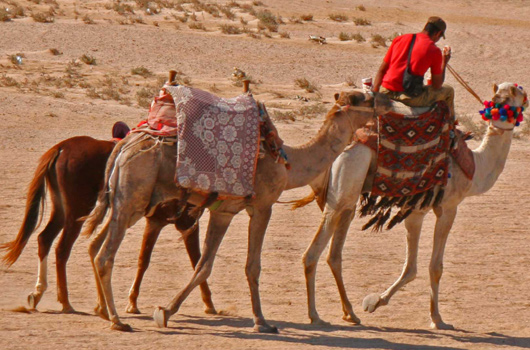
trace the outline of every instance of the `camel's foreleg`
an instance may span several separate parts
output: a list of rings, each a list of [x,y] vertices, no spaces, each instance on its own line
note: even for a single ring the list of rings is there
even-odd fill
[[[440,329],[455,329],[452,325],[444,323],[440,314],[438,301],[439,297],[439,286],[443,271],[443,257],[447,239],[455,219],[457,212],[456,206],[455,208],[440,208],[434,211],[437,217],[433,241],[433,249],[429,268],[431,287],[431,301],[430,310],[432,323],[431,324],[431,328]]]
[[[278,329],[274,326],[268,325],[262,313],[259,290],[259,278],[261,270],[261,253],[266,231],[272,212],[272,206],[262,208],[253,207],[249,212],[250,216],[247,259],[245,271],[250,290],[252,306],[254,317],[254,330],[261,333],[278,333]]]
[[[374,312],[378,307],[387,305],[394,294],[405,285],[415,279],[417,271],[417,259],[420,235],[423,222],[426,212],[419,212],[415,211],[405,221],[405,226],[407,230],[407,254],[405,263],[400,277],[395,281],[393,285],[380,295],[376,294],[369,294],[363,301],[363,310],[370,312]]]
[[[92,240],[89,245],[88,251],[93,269],[96,285],[98,297],[97,305],[94,309],[94,312],[105,320],[109,320],[106,304],[105,298],[100,280],[98,276],[98,272],[96,268],[95,259],[102,245],[106,238],[111,218],[108,218],[101,230]]]
[[[206,281],[211,273],[216,253],[228,228],[232,219],[235,214],[227,212],[222,212],[218,210],[210,212],[210,216],[209,223],[203,246],[203,253],[196,266],[195,271],[188,285],[178,293],[176,297],[164,308],[159,306],[155,309],[153,317],[158,327],[166,327],[170,316],[176,313],[184,301],[194,288]]]

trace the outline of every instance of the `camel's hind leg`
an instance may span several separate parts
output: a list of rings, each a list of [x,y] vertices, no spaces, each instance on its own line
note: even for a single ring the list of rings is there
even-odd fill
[[[405,224],[407,231],[407,254],[405,263],[400,277],[395,281],[393,285],[380,295],[376,294],[371,294],[365,297],[363,301],[363,309],[371,313],[381,306],[387,305],[393,295],[405,285],[415,279],[417,271],[417,259],[420,235],[423,222],[426,212],[414,212],[405,220]]]
[[[159,306],[155,309],[153,317],[158,327],[166,327],[170,316],[176,313],[183,302],[195,287],[206,281],[210,274],[213,267],[214,260],[218,249],[235,213],[221,212],[217,209],[216,211],[210,212],[209,224],[203,245],[203,250],[202,255],[197,264],[193,275],[187,286],[179,292],[175,298],[164,308]]]
[[[79,218],[71,215],[67,215],[63,232],[56,248],[56,259],[57,279],[58,295],[57,293],[58,300],[63,306],[62,313],[74,313],[75,311],[69,301],[67,284],[66,265],[70,256],[72,248],[79,235],[83,223],[77,220]]]
[[[28,295],[28,304],[31,309],[35,309],[37,306],[48,286],[47,279],[47,259],[52,244],[55,239],[63,228],[64,224],[64,213],[61,204],[56,202],[59,200],[52,195],[53,207],[49,220],[44,230],[38,235],[38,253],[39,257],[38,276],[37,282],[35,287],[35,291]]]
[[[452,325],[444,323],[439,311],[438,301],[439,293],[439,285],[443,271],[443,257],[447,239],[455,219],[457,212],[456,206],[455,208],[451,208],[435,209],[435,213],[437,217],[433,242],[433,249],[429,268],[431,287],[431,304],[430,309],[432,322],[430,327],[437,329],[455,329]]]
[[[356,203],[361,193],[372,159],[372,151],[364,146],[356,146],[341,154],[334,163],[331,172],[329,188],[326,200],[326,204],[319,229],[315,237],[305,253],[303,260],[305,268],[309,315],[312,323],[325,324],[320,318],[316,309],[315,292],[315,284],[317,263],[323,251],[331,238],[333,238],[327,260],[336,281],[340,296],[344,314],[342,319],[354,323],[361,323],[356,316],[346,294],[342,277],[342,251],[348,230],[355,213]]]
[[[105,296],[99,279],[97,270],[96,268],[95,259],[101,247],[107,236],[108,228],[110,224],[110,220],[107,220],[101,230],[92,240],[89,245],[89,249],[88,250],[95,277],[98,299],[96,307],[94,308],[94,312],[105,320],[109,320],[109,317],[106,305]]]
[[[137,301],[140,291],[140,287],[145,273],[149,266],[152,253],[157,240],[163,227],[167,225],[167,221],[163,221],[153,217],[151,217],[146,219],[146,225],[143,238],[142,245],[138,261],[138,270],[134,281],[129,293],[129,302],[125,312],[129,313],[138,314],[141,313],[137,306]]]

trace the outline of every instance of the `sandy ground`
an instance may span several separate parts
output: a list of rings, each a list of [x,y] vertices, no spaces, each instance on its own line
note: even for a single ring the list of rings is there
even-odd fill
[[[11,311],[24,305],[35,283],[38,257],[35,233],[18,262],[10,268],[0,267],[0,349],[184,348],[189,349],[305,348],[420,349],[485,349],[530,348],[530,304],[528,300],[530,253],[527,248],[530,152],[528,133],[514,140],[505,171],[492,190],[482,196],[469,198],[461,205],[446,251],[439,306],[445,321],[455,325],[456,331],[430,330],[428,269],[434,220],[432,213],[426,220],[420,248],[417,279],[395,295],[390,304],[370,315],[362,312],[361,301],[368,293],[384,291],[399,276],[404,259],[405,237],[404,227],[377,234],[360,231],[363,221],[353,221],[344,251],[344,277],[349,295],[363,324],[355,327],[343,322],[338,293],[324,257],[319,266],[317,281],[317,305],[322,318],[332,323],[328,327],[309,326],[301,258],[319,224],[320,212],[315,204],[291,213],[286,205],[277,204],[271,219],[263,251],[261,286],[262,307],[268,320],[280,329],[278,336],[252,333],[252,312],[244,270],[248,218],[243,212],[235,218],[218,254],[210,284],[215,304],[226,316],[205,316],[198,291],[194,291],[165,329],[158,329],[150,317],[155,306],[167,304],[192,275],[185,249],[174,229],[166,227],[159,240],[138,301],[143,314],[132,316],[125,314],[127,293],[134,276],[144,221],[131,228],[117,256],[112,283],[120,316],[136,330],[127,334],[111,331],[107,322],[92,314],[96,293],[87,252],[88,240],[80,237],[73,251],[68,268],[70,299],[74,307],[87,315],[63,315],[56,300],[54,257],[49,260],[49,289],[35,312],[27,314]],[[492,82],[512,81],[530,87],[530,45],[525,35],[530,28],[530,7],[527,1],[445,1],[435,6],[429,1],[385,1],[305,0],[295,1],[265,0],[256,10],[266,9],[285,20],[278,30],[291,36],[283,39],[277,32],[257,39],[245,35],[223,35],[218,26],[223,23],[242,27],[241,17],[254,32],[258,20],[236,7],[234,21],[196,11],[197,20],[207,31],[191,29],[171,15],[182,16],[184,12],[163,8],[161,13],[150,17],[135,2],[128,2],[145,23],[122,25],[125,17],[113,10],[111,1],[40,1],[0,1],[0,9],[18,4],[26,15],[0,24],[0,238],[0,243],[12,240],[18,231],[25,205],[25,192],[39,156],[57,142],[79,134],[108,140],[112,124],[119,119],[133,126],[147,114],[136,98],[139,90],[157,87],[157,79],[173,67],[194,86],[232,96],[241,90],[231,82],[232,67],[239,67],[252,76],[256,98],[266,101],[273,111],[294,112],[296,121],[286,121],[277,114],[276,124],[287,144],[302,144],[315,134],[322,121],[322,113],[312,119],[295,116],[302,106],[329,106],[333,93],[350,88],[347,81],[360,85],[361,78],[374,75],[386,49],[372,47],[368,40],[373,33],[385,36],[420,30],[427,17],[436,13],[448,21],[447,39],[439,44],[453,46],[452,66],[466,79],[483,99],[490,98]],[[478,103],[449,75],[446,80],[455,87],[458,115],[472,115],[478,125]],[[47,11],[54,6],[55,23],[35,23],[30,14]],[[304,77],[318,86],[320,93],[307,93],[293,82]],[[339,41],[339,32],[362,34],[368,42]],[[310,191],[307,187],[284,193],[283,200],[300,198]],[[154,74],[145,78],[131,74],[131,69],[142,66]],[[307,40],[309,34],[326,36],[328,45],[320,45]],[[97,59],[96,66],[74,62],[85,54]],[[295,25],[288,19],[313,14],[314,20]],[[360,17],[372,21],[370,26],[354,26],[352,19]],[[341,23],[328,19],[330,14],[348,15],[348,21]],[[9,55],[24,54],[22,66],[11,63]],[[105,86],[120,92],[113,100]],[[309,98],[309,103],[294,99],[297,94]],[[56,49],[63,54],[55,56],[48,50]],[[367,11],[355,9],[363,3]],[[184,5],[191,15],[191,4]],[[206,226],[207,214],[200,223]],[[471,141],[473,148],[481,141]]]

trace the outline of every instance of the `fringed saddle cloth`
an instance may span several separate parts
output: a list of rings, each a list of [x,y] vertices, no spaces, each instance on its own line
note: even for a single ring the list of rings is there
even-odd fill
[[[438,204],[442,199],[448,176],[449,156],[454,137],[454,124],[447,106],[444,102],[437,102],[430,108],[410,109],[417,114],[403,114],[392,112],[378,117],[377,129],[378,138],[376,147],[377,155],[377,168],[372,186],[371,193],[363,196],[361,207],[361,216],[369,215],[374,216],[362,228],[366,229],[374,225],[373,230],[381,230],[383,226],[390,218],[393,207],[398,207],[399,211],[390,221],[387,227],[388,230],[407,217],[417,205],[422,208]],[[358,141],[369,146],[373,142],[373,138],[367,137],[360,137]]]

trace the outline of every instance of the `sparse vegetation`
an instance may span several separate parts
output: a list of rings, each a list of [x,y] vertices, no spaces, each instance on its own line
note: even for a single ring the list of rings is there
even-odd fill
[[[95,22],[87,13],[83,18],[83,22],[86,24],[95,24]]]
[[[300,19],[304,21],[313,21],[313,15],[311,14],[305,14],[300,16]]]
[[[49,51],[51,54],[55,56],[62,55],[62,51],[61,53],[58,49],[54,48],[50,48]]]
[[[96,60],[97,59],[92,56],[85,54],[84,55],[80,57],[81,61],[88,65],[95,65],[97,64]]]
[[[6,87],[18,87],[21,85],[14,78],[10,77],[5,74],[4,73],[1,77],[0,75],[0,85]]]
[[[282,32],[279,32],[280,37],[286,39],[290,39],[290,33],[285,31],[280,31]]]
[[[372,47],[376,48],[380,46],[386,47],[386,39],[382,36],[379,34],[373,34],[370,41],[371,41]]]
[[[361,4],[362,5],[357,6],[356,9],[356,10],[363,11],[363,12],[367,10],[366,9],[365,6]]]
[[[242,30],[239,27],[231,25],[225,24],[223,24],[219,26],[219,27],[222,33],[232,35],[242,34]]]
[[[366,40],[360,33],[356,33],[351,35],[351,39],[356,41],[357,42],[365,42]]]
[[[226,6],[222,7],[220,7],[219,10],[224,14],[226,18],[230,20],[234,20],[236,18],[236,14],[233,12],[232,11],[230,7]]]
[[[134,75],[139,75],[145,78],[146,78],[153,75],[153,74],[150,70],[143,66],[139,66],[131,69],[131,74]]]
[[[353,39],[351,37],[350,34],[343,32],[341,32],[338,37],[339,40],[342,41],[349,41]]]
[[[36,13],[33,13],[31,16],[35,22],[44,23],[52,23],[56,20],[55,19],[54,15],[48,12],[40,12]]]
[[[303,22],[301,18],[295,17],[293,16],[288,19],[291,24],[302,24]]]
[[[310,93],[317,92],[318,92],[318,90],[317,86],[304,77],[305,78],[299,78],[295,79],[295,85],[305,90]]]
[[[144,87],[142,88],[136,92],[136,99],[139,106],[145,108],[149,108],[150,105],[154,97],[158,92],[158,88],[152,87]]]
[[[265,6],[263,2],[261,1],[254,1],[251,3],[255,6]]]
[[[4,6],[0,7],[0,22],[7,22],[11,20],[11,15],[9,11],[5,8],[3,7]]]
[[[276,32],[278,31],[278,27],[280,23],[277,17],[269,11],[267,10],[261,10],[263,11],[258,11],[255,16],[259,20],[259,24],[260,24],[265,28],[272,32]]]
[[[338,13],[333,13],[329,15],[329,18],[334,21],[339,22],[344,22],[348,20],[349,19],[347,15]]]
[[[362,18],[354,18],[353,21],[356,26],[367,26],[371,25],[371,23],[368,19]]]
[[[193,22],[191,24],[190,22],[188,26],[190,29],[206,31],[206,28],[203,23]]]

